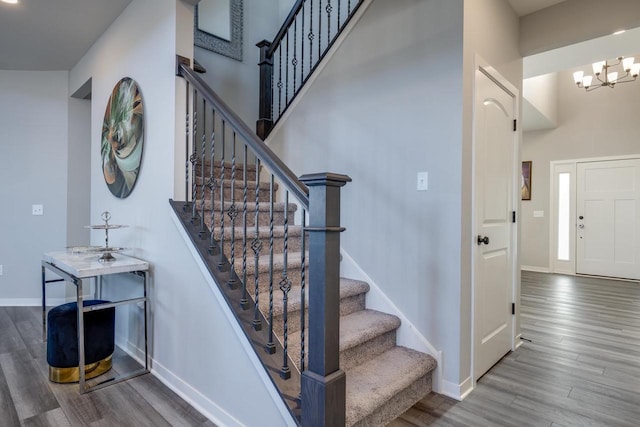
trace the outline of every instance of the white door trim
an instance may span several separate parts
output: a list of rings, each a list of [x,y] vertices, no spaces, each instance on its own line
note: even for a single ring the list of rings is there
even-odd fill
[[[475,133],[476,123],[476,115],[475,106],[477,86],[475,72],[480,71],[503,89],[514,97],[514,116],[518,122],[517,132],[514,132],[514,148],[513,153],[514,171],[519,171],[520,147],[521,135],[522,135],[519,105],[520,105],[520,91],[479,55],[474,54],[473,82],[472,91],[473,97],[471,101],[473,106],[472,127],[472,177],[476,177],[476,137]],[[517,222],[512,230],[511,237],[512,263],[511,269],[512,289],[512,299],[516,307],[516,313],[512,322],[511,345],[512,351],[516,349],[519,336],[519,307],[520,303],[519,280],[519,255],[518,246],[519,232],[520,192],[519,177],[514,174],[513,179],[512,209],[516,211]],[[475,219],[477,215],[476,208],[476,195],[475,186],[472,185],[472,212],[471,267],[471,302],[470,369],[472,384],[472,388],[475,388],[477,379],[474,371],[475,353],[475,311],[476,263],[474,254],[476,242],[477,228]]]

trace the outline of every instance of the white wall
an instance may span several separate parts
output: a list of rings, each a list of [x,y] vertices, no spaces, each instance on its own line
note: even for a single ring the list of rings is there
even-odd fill
[[[523,96],[522,127],[528,131],[532,130],[549,129],[555,127],[557,123],[557,74],[555,72],[525,79],[523,81]]]
[[[279,0],[243,1],[243,61],[238,61],[199,47],[195,47],[195,58],[208,72],[201,76],[223,99],[251,128],[255,128],[255,124],[258,118],[259,96],[259,48],[255,46],[260,41],[273,39],[285,19],[279,17]]]
[[[69,124],[67,183],[67,246],[79,246],[88,245],[90,241],[90,230],[83,226],[92,224],[90,216],[90,188],[91,130],[91,100],[69,98],[68,120]]]
[[[462,41],[463,1],[389,1],[375,0],[286,120],[279,125],[269,139],[271,146],[297,174],[329,171],[348,174],[354,180],[343,189],[341,222],[348,230],[341,236],[343,248],[390,298],[406,316],[436,348],[445,351],[445,377],[458,383],[460,342],[460,254],[462,107]],[[428,171],[430,190],[416,193],[416,175],[417,171]]]
[[[640,123],[638,119],[637,102],[640,96],[640,82],[618,85],[615,89],[602,88],[589,93],[577,88],[573,82],[572,74],[578,68],[559,72],[558,77],[558,125],[556,129],[524,133],[522,159],[533,161],[532,174],[532,200],[522,202],[522,240],[523,244],[521,261],[522,265],[543,269],[549,268],[549,173],[550,161],[558,160],[636,154],[640,154],[640,146],[637,141],[640,130]],[[533,210],[540,210],[545,212],[544,218],[533,218]],[[586,72],[591,67],[588,65],[579,69]]]
[[[633,0],[610,0],[605,3],[599,0],[568,0],[522,17],[519,41],[520,51],[523,56],[528,56],[533,54],[603,36],[609,35],[618,30],[626,30],[640,26],[640,2]]]
[[[234,333],[222,307],[218,305],[211,291],[173,223],[168,202],[174,191],[174,152],[178,152],[185,139],[175,137],[181,135],[184,118],[175,108],[183,108],[184,103],[176,89],[184,84],[175,74],[175,53],[191,57],[192,11],[179,0],[134,0],[70,72],[70,93],[92,77],[91,172],[91,218],[96,221],[103,210],[110,210],[113,223],[129,224],[129,228],[110,232],[110,244],[132,248],[131,254],[151,262],[151,344],[154,373],[221,425],[281,425],[287,422],[277,408],[242,346],[243,338]],[[101,173],[100,142],[102,121],[107,99],[114,85],[124,76],[132,77],[140,86],[144,101],[146,130],[144,151],[138,183],[127,199],[115,199],[108,190]],[[102,243],[102,234],[96,233],[91,236],[93,244]],[[123,340],[139,346],[141,341],[133,335]],[[129,289],[109,295],[115,297],[130,293]],[[133,281],[121,279],[122,284],[134,285]],[[248,402],[253,406],[251,411],[246,410]]]
[[[41,297],[41,282],[40,263],[43,252],[64,248],[67,243],[67,216],[68,92],[66,71],[12,71],[0,70],[0,199],[4,201],[0,205],[0,259],[4,272],[0,279],[0,305],[38,305]],[[32,204],[43,204],[44,216],[31,216]]]

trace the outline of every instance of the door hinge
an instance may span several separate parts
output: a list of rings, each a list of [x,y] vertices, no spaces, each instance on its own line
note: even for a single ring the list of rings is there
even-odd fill
[[[517,129],[517,121],[515,118],[513,121],[513,131],[515,132]]]
[[[512,223],[516,223],[516,211],[512,211]]]
[[[512,308],[512,315],[515,315],[515,303],[512,303],[511,310]]]

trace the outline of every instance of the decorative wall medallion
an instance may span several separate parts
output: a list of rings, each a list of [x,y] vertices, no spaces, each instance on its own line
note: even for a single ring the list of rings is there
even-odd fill
[[[103,174],[108,187],[112,194],[119,198],[126,198],[133,189],[139,173],[142,157],[144,138],[144,112],[141,92],[135,81],[130,78],[126,77],[117,83],[113,90],[106,107],[102,131],[101,152]]]

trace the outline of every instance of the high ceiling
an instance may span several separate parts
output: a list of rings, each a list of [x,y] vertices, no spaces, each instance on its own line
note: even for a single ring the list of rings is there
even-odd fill
[[[132,0],[21,0],[16,5],[0,2],[0,69],[11,70],[70,70],[88,50],[98,38]]]

